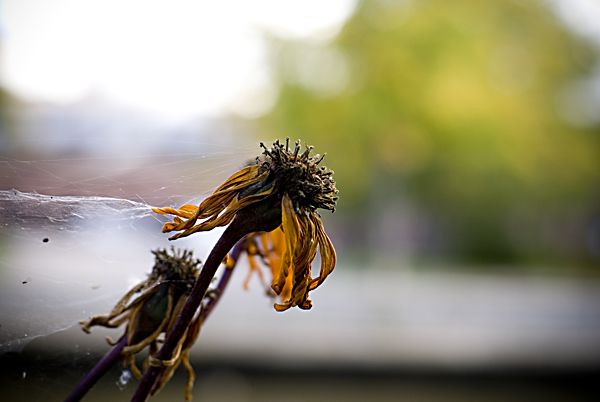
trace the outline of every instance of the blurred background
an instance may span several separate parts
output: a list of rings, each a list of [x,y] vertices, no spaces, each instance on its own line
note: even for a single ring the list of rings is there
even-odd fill
[[[153,259],[150,250],[170,245],[148,207],[199,202],[236,169],[259,153],[258,142],[288,137],[312,144],[334,171],[340,195],[336,213],[322,215],[340,258],[335,272],[313,295],[313,310],[276,313],[258,280],[242,290],[246,266],[242,266],[196,342],[192,362],[198,374],[194,394],[198,401],[533,401],[599,400],[600,353],[600,3],[596,0],[433,0],[227,1],[0,0],[0,385],[8,401],[61,400],[108,348],[103,337],[120,331],[81,332],[76,322],[109,310],[123,292],[149,273]],[[116,366],[85,400],[128,400],[135,388]],[[217,231],[176,241],[204,260],[221,232]],[[183,400],[182,372],[155,400]]]

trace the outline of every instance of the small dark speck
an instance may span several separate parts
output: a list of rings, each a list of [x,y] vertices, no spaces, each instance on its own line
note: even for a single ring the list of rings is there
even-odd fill
[[[100,286],[98,285],[95,285],[91,286],[92,291],[93,290],[96,290],[100,288]]]
[[[27,281],[22,281],[22,284],[26,284],[29,282]]]
[[[48,243],[49,242],[49,238],[45,238],[42,240],[44,243]]]

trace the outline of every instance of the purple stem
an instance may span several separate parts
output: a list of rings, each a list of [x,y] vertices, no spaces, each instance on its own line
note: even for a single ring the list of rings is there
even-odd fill
[[[220,278],[216,288],[217,292],[215,296],[209,300],[205,306],[200,312],[200,319],[202,323],[206,320],[219,301],[224,291],[228,284],[236,265],[235,263],[239,258],[240,255],[244,248],[246,241],[246,236],[236,243],[229,254],[230,258],[234,260],[234,265],[230,268],[226,268]]]
[[[65,402],[73,402],[80,401],[102,376],[106,374],[116,362],[120,360],[122,350],[127,344],[127,337],[123,335],[118,342],[85,376],[70,393],[65,400]]]

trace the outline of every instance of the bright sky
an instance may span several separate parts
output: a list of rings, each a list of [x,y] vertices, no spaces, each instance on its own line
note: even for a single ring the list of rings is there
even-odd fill
[[[63,103],[74,102],[89,94],[99,94],[118,104],[145,110],[173,119],[185,119],[196,116],[217,114],[229,110],[250,116],[259,114],[269,108],[275,96],[266,65],[266,53],[261,34],[265,31],[285,37],[325,40],[335,34],[355,6],[355,0],[294,0],[212,1],[190,0],[1,0],[0,5],[1,72],[0,79],[3,86],[26,100]]]

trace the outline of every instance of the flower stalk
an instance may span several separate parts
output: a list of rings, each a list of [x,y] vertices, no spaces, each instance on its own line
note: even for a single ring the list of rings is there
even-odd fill
[[[101,378],[122,358],[122,351],[127,345],[127,337],[123,336],[113,347],[110,351],[106,353],[102,359],[90,370],[65,399],[65,402],[76,402],[81,400],[97,382]]]

